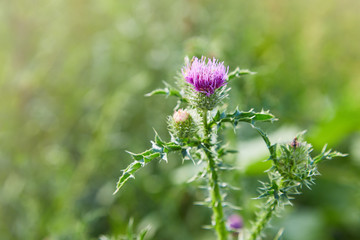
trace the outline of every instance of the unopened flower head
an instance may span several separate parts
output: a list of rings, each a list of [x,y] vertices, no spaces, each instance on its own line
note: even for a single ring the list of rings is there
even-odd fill
[[[313,160],[310,154],[312,150],[312,146],[303,140],[302,132],[289,143],[284,143],[279,145],[278,151],[278,155],[276,161],[274,162],[277,170],[283,178],[290,179],[299,182],[305,181],[309,181],[313,176],[317,175],[316,165],[313,164]]]
[[[173,119],[175,122],[176,123],[184,122],[189,119],[190,115],[188,112],[182,109],[177,110],[179,111],[174,112],[173,117]]]
[[[172,117],[170,115],[169,120],[169,129],[173,135],[173,136],[178,138],[181,139],[188,138],[192,137],[196,130],[195,124],[193,119],[190,114],[187,110],[180,109],[176,111],[175,111]]]
[[[205,56],[200,59],[194,57],[191,62],[186,65],[182,70],[182,73],[186,81],[192,85],[196,91],[204,94],[208,97],[213,94],[214,94],[215,90],[227,84],[227,79],[228,67],[226,68],[223,62],[219,62],[215,58],[206,60]]]

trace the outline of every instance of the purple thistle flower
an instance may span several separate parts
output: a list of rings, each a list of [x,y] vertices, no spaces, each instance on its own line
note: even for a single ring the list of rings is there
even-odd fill
[[[215,90],[227,84],[227,74],[230,67],[225,67],[223,62],[219,63],[214,57],[212,60],[208,58],[207,64],[206,61],[206,57],[202,57],[200,60],[194,56],[192,61],[185,66],[182,70],[182,73],[186,81],[192,85],[196,91],[206,94],[207,97],[210,97],[210,95],[214,94]]]

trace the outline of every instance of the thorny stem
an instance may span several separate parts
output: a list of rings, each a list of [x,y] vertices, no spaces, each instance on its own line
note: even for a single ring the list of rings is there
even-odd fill
[[[209,143],[210,136],[210,132],[209,132],[210,130],[208,126],[207,117],[207,110],[203,110],[203,119],[204,135],[204,141],[205,139],[206,143]]]
[[[249,240],[257,240],[260,235],[262,231],[266,226],[268,222],[269,222],[271,218],[273,213],[275,212],[278,202],[275,198],[273,198],[266,203],[267,206],[261,214],[259,215],[257,220],[253,226],[251,230],[251,234]]]
[[[210,194],[211,198],[211,205],[213,212],[213,221],[215,221],[215,232],[216,230],[218,240],[226,240],[228,232],[227,232],[225,224],[223,211],[222,200],[218,181],[218,177],[216,165],[214,158],[211,152],[210,134],[210,130],[208,126],[207,119],[207,110],[204,110],[203,113],[204,138],[204,143],[206,146],[205,153],[208,159],[208,167],[207,171],[209,176]]]

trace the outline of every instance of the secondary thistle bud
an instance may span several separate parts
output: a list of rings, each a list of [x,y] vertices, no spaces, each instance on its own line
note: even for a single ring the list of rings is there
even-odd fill
[[[279,150],[279,155],[276,161],[277,169],[281,175],[285,178],[301,182],[309,176],[311,168],[311,164],[312,160],[310,153],[312,149],[311,145],[302,140],[302,135],[299,135],[299,137],[295,137],[290,143],[285,144],[281,144]]]
[[[181,109],[180,109],[176,111],[175,111],[172,117],[169,118],[169,127],[172,134],[176,137],[182,139],[186,138],[190,138],[195,132],[195,125],[193,119],[190,114],[190,113],[185,110]]]
[[[225,67],[223,62],[219,62],[215,58],[211,59],[206,59],[204,56],[200,59],[194,57],[190,63],[189,61],[183,69],[181,70],[186,82],[191,85],[189,85],[190,89],[187,91],[189,96],[190,102],[193,106],[201,109],[212,110],[221,100],[227,96],[227,92],[226,90],[228,67]]]

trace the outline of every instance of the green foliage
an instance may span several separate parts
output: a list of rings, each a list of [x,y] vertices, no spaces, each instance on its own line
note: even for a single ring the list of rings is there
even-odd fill
[[[227,188],[229,185],[218,178],[221,170],[231,170],[231,166],[223,167],[227,164],[221,159],[228,150],[221,143],[216,141],[219,131],[224,123],[230,123],[234,130],[240,122],[249,123],[260,135],[266,144],[270,154],[269,158],[272,162],[272,167],[267,171],[270,182],[262,183],[261,192],[257,199],[266,199],[256,216],[256,221],[252,224],[249,235],[246,239],[255,240],[259,238],[274,214],[285,205],[290,204],[294,195],[299,195],[303,186],[309,187],[314,184],[315,178],[319,174],[317,165],[321,160],[347,156],[331,150],[326,151],[326,145],[320,154],[313,159],[310,155],[313,149],[311,145],[303,141],[303,133],[299,135],[289,144],[271,144],[268,136],[259,127],[254,126],[258,122],[272,122],[276,120],[275,116],[266,111],[256,112],[252,109],[247,112],[236,110],[232,113],[218,110],[208,119],[208,113],[215,105],[211,104],[210,110],[190,95],[188,99],[179,94],[186,91],[171,90],[166,88],[162,90],[156,90],[146,95],[151,96],[159,94],[172,95],[178,97],[180,101],[188,103],[193,107],[197,108],[197,114],[201,115],[203,131],[203,135],[198,135],[196,130],[191,136],[198,140],[191,141],[187,135],[181,134],[182,125],[186,124],[187,129],[193,124],[195,130],[196,124],[187,110],[180,110],[170,117],[168,122],[173,140],[182,145],[176,145],[181,152],[183,160],[188,159],[192,160],[194,164],[207,160],[207,166],[199,171],[189,182],[201,179],[206,179],[207,188],[209,192],[209,198],[202,202],[196,203],[211,208],[213,212],[212,223],[209,227],[214,229],[219,240],[226,240],[228,233],[225,225],[224,212],[224,207],[230,206],[231,209],[238,209],[225,201],[220,188]],[[152,148],[140,154],[130,153],[135,161],[125,169],[117,184],[116,193],[123,185],[139,168],[144,166],[152,160],[159,157],[167,161],[168,144],[177,144],[173,142],[165,144],[156,133]],[[217,102],[223,99],[222,94],[215,93],[211,96],[203,96],[205,102],[212,101]],[[234,72],[230,73],[232,78],[241,76],[238,67]],[[274,238],[278,239],[282,234],[282,230]],[[223,92],[228,90],[223,87],[218,91]],[[213,133],[213,126],[217,126],[217,131]],[[192,154],[196,154],[196,158],[193,158]],[[184,83],[182,87],[188,88]]]
[[[228,150],[220,143],[213,139],[217,137],[218,131],[212,133],[215,124],[220,130],[223,124],[228,123],[235,129],[239,122],[246,122],[251,124],[255,128],[254,124],[257,122],[272,122],[277,119],[267,111],[256,112],[252,109],[247,112],[239,111],[237,108],[233,114],[218,111],[208,119],[208,111],[224,99],[225,94],[228,90],[225,86],[218,89],[210,96],[206,96],[201,93],[203,100],[198,100],[194,99],[193,95],[199,95],[186,84],[179,83],[179,88],[184,87],[181,91],[173,90],[168,87],[162,90],[156,90],[148,94],[148,96],[163,94],[167,97],[172,95],[178,97],[181,102],[185,102],[196,109],[198,115],[201,115],[202,123],[197,124],[202,125],[203,131],[202,136],[192,129],[198,130],[198,127],[189,112],[181,109],[175,112],[173,116],[168,119],[170,133],[174,142],[166,143],[162,141],[156,132],[155,140],[151,149],[139,154],[130,153],[135,161],[128,166],[123,172],[117,184],[115,195],[120,189],[137,170],[145,166],[154,159],[159,158],[167,161],[167,154],[169,151],[169,144],[177,146],[175,150],[181,150],[183,161],[187,159],[191,160],[196,165],[206,160],[207,166],[200,170],[189,182],[201,179],[206,179],[207,188],[209,191],[210,198],[199,204],[211,208],[213,212],[213,220],[210,227],[216,231],[217,239],[222,240],[227,240],[228,230],[226,229],[223,208],[228,207],[234,210],[239,208],[225,201],[220,188],[228,188],[230,185],[225,182],[221,182],[218,175],[221,170],[231,170],[232,166],[226,166],[226,163],[220,158],[232,150]],[[240,71],[238,67],[231,75],[232,78],[251,73],[250,71]],[[179,92],[191,92],[184,98]],[[205,101],[205,104],[199,104],[199,101]],[[268,140],[264,134],[263,139]],[[181,100],[186,98],[186,101]],[[215,104],[209,103],[214,102]]]

